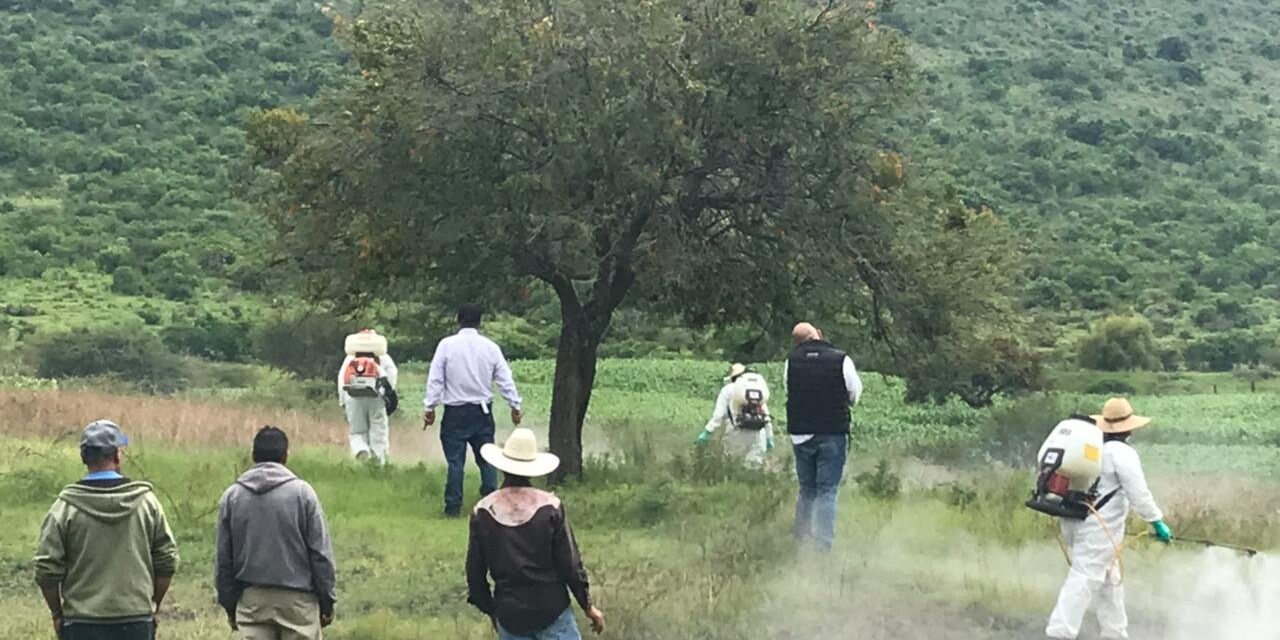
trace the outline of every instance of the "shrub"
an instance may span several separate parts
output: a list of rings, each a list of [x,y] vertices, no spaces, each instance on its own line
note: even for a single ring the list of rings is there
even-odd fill
[[[176,250],[164,253],[155,259],[149,266],[151,281],[164,296],[171,300],[187,300],[193,297],[200,284],[201,278],[201,270],[195,259],[185,251]]]
[[[115,269],[112,274],[111,290],[116,293],[129,296],[140,296],[145,294],[148,284],[141,271],[131,266],[125,265]]]
[[[1202,71],[1195,67],[1183,65],[1179,67],[1177,72],[1180,80],[1185,84],[1193,86],[1201,86],[1205,84],[1205,79]]]
[[[270,320],[253,333],[253,352],[264,362],[302,378],[327,378],[335,376],[344,356],[343,347],[345,336],[355,330],[354,323],[325,312],[297,317],[281,317]]]
[[[1028,465],[1051,428],[1072,413],[1060,396],[1043,394],[1027,397],[994,409],[981,427],[980,449],[993,459],[1016,465]]]
[[[1191,58],[1191,52],[1190,45],[1183,39],[1176,37],[1168,37],[1161,40],[1157,45],[1156,57],[1176,62],[1185,62]]]
[[[179,390],[185,387],[186,375],[180,359],[167,350],[159,338],[144,329],[136,327],[108,327],[90,330],[80,329],[68,333],[44,335],[32,344],[39,377],[56,379],[72,377],[110,376],[136,384],[146,390],[165,393]]]
[[[1135,387],[1125,381],[1114,379],[1102,379],[1091,384],[1084,390],[1087,394],[1098,395],[1127,396],[1134,395],[1138,392]]]
[[[1108,317],[1096,326],[1091,334],[1082,340],[1078,348],[1078,359],[1080,366],[1090,369],[1109,371],[1136,370],[1154,370],[1160,367],[1159,355],[1155,342],[1152,324],[1141,315]]]
[[[854,479],[858,486],[870,496],[884,500],[894,500],[900,496],[902,483],[901,478],[888,460],[881,458],[873,471],[858,474]]]
[[[162,334],[164,343],[175,352],[213,360],[232,362],[242,362],[247,359],[251,351],[250,326],[248,321],[225,318],[206,313],[195,320],[167,327]]]

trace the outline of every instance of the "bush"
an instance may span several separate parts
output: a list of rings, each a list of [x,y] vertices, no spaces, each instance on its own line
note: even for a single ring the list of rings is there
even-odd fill
[[[140,296],[145,294],[148,286],[147,282],[141,271],[131,266],[125,265],[115,269],[112,274],[111,290],[116,293],[128,296]]]
[[[1191,58],[1191,49],[1189,44],[1183,39],[1176,37],[1167,37],[1158,42],[1156,56],[1159,58],[1176,62],[1185,62]]]
[[[511,360],[553,358],[556,353],[555,345],[557,340],[556,327],[546,325],[536,326],[524,318],[503,315],[499,315],[484,323],[483,330],[486,335],[500,345],[506,357]]]
[[[1135,395],[1138,391],[1134,386],[1124,381],[1115,379],[1103,379],[1089,385],[1085,390],[1085,393],[1096,395],[1127,396]]]
[[[875,470],[858,474],[854,479],[858,486],[870,496],[883,500],[893,500],[899,497],[901,492],[902,482],[901,478],[888,460],[882,458],[877,464]]]
[[[164,343],[175,352],[208,359],[229,362],[244,362],[251,352],[250,327],[248,321],[225,318],[206,313],[196,320],[167,327],[162,334]]]
[[[993,410],[982,426],[980,448],[993,459],[1019,466],[1029,464],[1052,427],[1072,413],[1060,396],[1044,394],[1027,397]]]
[[[39,377],[58,379],[72,377],[109,376],[133,383],[146,390],[164,393],[180,390],[186,386],[185,370],[179,358],[167,350],[159,338],[144,329],[136,327],[108,327],[90,330],[80,329],[67,333],[46,335],[36,340],[32,346]]]
[[[188,300],[194,296],[201,283],[201,269],[193,257],[185,251],[176,250],[167,252],[156,258],[149,266],[151,281],[164,296],[171,300]]]
[[[336,377],[344,355],[343,346],[345,336],[357,329],[354,323],[331,314],[321,313],[295,317],[282,317],[270,320],[255,332],[252,340],[254,352],[260,360],[303,379]]]
[[[1110,316],[1096,326],[1091,334],[1082,340],[1078,348],[1078,358],[1080,366],[1090,369],[1108,371],[1137,370],[1154,370],[1160,368],[1160,360],[1151,323],[1142,316]]]

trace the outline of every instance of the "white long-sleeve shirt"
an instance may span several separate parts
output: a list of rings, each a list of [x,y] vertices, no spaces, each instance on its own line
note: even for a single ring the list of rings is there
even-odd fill
[[[863,391],[863,384],[851,357],[846,355],[842,367],[842,372],[850,406],[856,405],[859,401]],[[804,435],[791,435],[793,444],[802,444],[812,438],[811,434]],[[788,382],[789,362],[785,362],[783,372],[784,386]]]
[[[389,354],[385,354],[379,358],[379,364],[383,378],[384,376],[392,388],[398,388],[398,369],[396,364]],[[348,366],[355,357],[347,355],[339,369],[337,380],[337,387],[340,405],[345,406],[349,396],[343,388],[344,384],[343,377]]]
[[[1163,519],[1163,514],[1150,491],[1138,453],[1131,445],[1117,440],[1104,443],[1102,471],[1097,490],[1099,496],[1104,497],[1116,491],[1116,495],[1099,511],[1099,515],[1116,531],[1123,524],[1131,507],[1144,521],[1153,522]]]
[[[705,431],[709,432],[713,432],[721,426],[731,419],[730,409],[732,394],[734,383],[731,382],[723,386],[717,397],[711,417],[705,426]]]
[[[474,329],[464,328],[454,335],[443,339],[438,345],[430,366],[423,405],[429,411],[438,405],[453,406],[475,404],[485,408],[492,402],[494,384],[511,408],[520,410],[522,401],[515,384],[510,366],[498,345]]]

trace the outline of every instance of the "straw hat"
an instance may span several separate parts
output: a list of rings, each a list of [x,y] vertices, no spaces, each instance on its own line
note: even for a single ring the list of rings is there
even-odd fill
[[[494,444],[485,444],[481,449],[481,457],[487,462],[503,472],[524,477],[539,477],[547,475],[554,471],[560,465],[560,459],[554,454],[540,452],[534,432],[527,428],[516,428],[509,437],[502,448]]]
[[[740,363],[733,363],[729,372],[725,379],[727,381],[732,381],[747,372],[746,366]]]
[[[1129,401],[1124,398],[1111,398],[1105,403],[1101,415],[1091,416],[1105,433],[1126,433],[1148,425],[1151,421],[1151,418],[1136,415]]]

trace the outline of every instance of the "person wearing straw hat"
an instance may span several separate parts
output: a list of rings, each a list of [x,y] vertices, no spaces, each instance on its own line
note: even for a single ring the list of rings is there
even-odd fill
[[[1101,475],[1097,484],[1094,514],[1084,520],[1061,519],[1061,528],[1071,559],[1071,567],[1045,631],[1050,638],[1076,639],[1089,605],[1094,603],[1103,638],[1128,638],[1128,623],[1118,554],[1125,537],[1126,520],[1131,508],[1152,525],[1154,537],[1169,543],[1173,536],[1148,486],[1138,453],[1129,443],[1131,433],[1151,423],[1150,418],[1137,415],[1127,399],[1114,397],[1106,402],[1101,414],[1092,416],[1104,434]]]
[[[561,501],[551,493],[534,488],[530,479],[548,475],[559,466],[559,457],[539,451],[535,434],[527,428],[516,428],[502,447],[488,443],[481,448],[481,457],[505,475],[502,487],[481,500],[473,509],[466,563],[468,601],[491,619],[501,640],[578,640],[581,636],[569,601],[570,592],[589,618],[594,632],[598,634],[605,630],[604,616],[592,603],[588,580],[574,536]]]
[[[742,458],[746,467],[756,469],[763,467],[765,454],[772,449],[774,445],[771,420],[765,403],[768,398],[768,387],[764,378],[752,369],[740,363],[734,363],[724,381],[724,385],[719,393],[711,416],[696,440],[697,445],[709,444],[717,428],[725,427],[725,446],[730,455]]]

